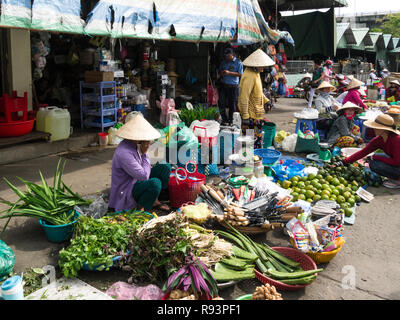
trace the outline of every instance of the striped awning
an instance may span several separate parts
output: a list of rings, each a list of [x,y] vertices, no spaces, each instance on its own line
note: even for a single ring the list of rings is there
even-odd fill
[[[70,0],[66,1],[60,0],[34,0],[32,7],[32,14],[31,29],[75,33],[83,33],[84,21],[80,18],[81,8],[81,4],[80,0]]]
[[[31,0],[2,0],[1,5],[0,26],[17,27],[26,28],[30,28],[31,24]]]
[[[105,36],[109,36],[113,38],[136,38],[162,40],[177,40],[197,42],[231,42],[235,44],[244,45],[267,41],[275,44],[282,39],[293,45],[293,40],[288,32],[281,32],[270,28],[264,18],[257,0],[129,0],[100,0],[83,21],[81,17],[81,0],[33,0],[31,6],[31,0],[2,0],[0,20],[0,26],[7,26],[39,30]]]

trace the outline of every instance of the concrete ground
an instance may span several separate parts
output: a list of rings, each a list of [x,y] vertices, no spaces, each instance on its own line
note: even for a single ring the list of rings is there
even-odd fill
[[[283,299],[291,300],[335,300],[339,299],[350,300],[362,299],[369,300],[400,300],[400,274],[398,270],[400,263],[400,252],[397,244],[400,221],[400,210],[398,205],[400,191],[382,188],[369,188],[376,198],[369,204],[365,203],[358,207],[355,225],[346,225],[343,232],[346,242],[341,252],[330,263],[322,265],[324,270],[311,285],[297,292],[282,292]],[[40,182],[39,169],[50,184],[59,156],[68,159],[63,180],[75,191],[83,195],[107,193],[110,186],[111,163],[114,147],[91,147],[76,151],[8,164],[0,166],[0,177],[5,177],[21,188],[21,183],[15,178],[18,176],[31,181]],[[47,241],[44,232],[36,220],[28,218],[14,218],[10,223],[1,239],[11,247],[16,256],[14,271],[20,273],[30,267],[42,267],[49,264],[57,267],[58,253],[64,244],[54,244]],[[276,108],[267,115],[269,119],[277,124],[277,130],[285,130],[294,133],[293,113],[302,109],[305,105],[305,100],[280,98]],[[79,272],[80,279],[103,291],[116,281],[127,281],[129,274],[119,270],[112,270],[108,272]],[[220,291],[221,296],[226,299],[234,299],[241,295],[253,292],[260,282],[256,280],[240,282],[234,286]],[[290,246],[288,239],[280,229],[255,238],[272,246]],[[0,197],[12,201],[16,200],[16,196],[1,179],[0,184]],[[5,221],[0,221],[0,231],[3,228]],[[0,204],[0,210],[5,207]]]

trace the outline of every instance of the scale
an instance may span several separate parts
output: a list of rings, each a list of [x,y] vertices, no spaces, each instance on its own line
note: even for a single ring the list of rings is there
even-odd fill
[[[312,161],[326,162],[330,162],[332,158],[332,154],[327,143],[319,143],[320,150],[318,154],[315,153],[307,155],[306,158]]]

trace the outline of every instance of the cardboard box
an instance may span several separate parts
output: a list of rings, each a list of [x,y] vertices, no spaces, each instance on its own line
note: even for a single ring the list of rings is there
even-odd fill
[[[85,82],[91,83],[95,82],[114,81],[114,73],[112,72],[92,71],[86,71],[85,74]]]
[[[368,99],[374,100],[378,100],[378,96],[379,92],[378,88],[373,88],[369,87],[367,90],[367,95]]]
[[[391,73],[391,75],[382,80],[383,86],[384,84],[385,88],[388,88],[390,85],[390,81],[395,80],[399,80],[400,83],[400,74],[398,73]]]

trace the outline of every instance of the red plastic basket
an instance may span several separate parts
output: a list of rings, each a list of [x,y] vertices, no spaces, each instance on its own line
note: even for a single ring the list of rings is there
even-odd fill
[[[317,269],[317,267],[315,263],[310,257],[296,249],[284,247],[271,247],[276,251],[282,254],[296,262],[300,263],[300,265],[304,271],[310,270]],[[288,291],[295,291],[301,289],[312,283],[301,285],[289,285],[279,281],[273,279],[268,277],[255,269],[255,274],[257,279],[264,284],[268,283],[271,285],[275,286],[277,290]]]
[[[193,162],[189,162],[185,165],[185,169],[181,167],[172,172],[169,181],[169,190],[170,206],[174,208],[179,208],[184,204],[188,202],[195,202],[196,199],[201,191],[201,187],[205,182],[205,175],[197,172],[197,165]],[[190,163],[194,164],[196,169],[192,172],[188,171],[186,166]],[[180,178],[180,172],[184,173],[183,174],[184,178]]]

